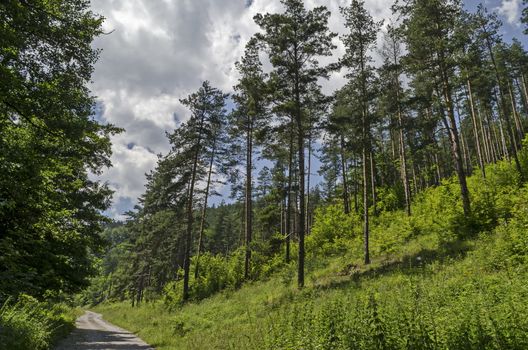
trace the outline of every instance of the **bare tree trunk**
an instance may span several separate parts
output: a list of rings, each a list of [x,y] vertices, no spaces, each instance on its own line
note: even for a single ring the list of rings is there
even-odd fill
[[[413,179],[413,185],[415,193],[419,193],[418,184],[416,172],[416,165],[417,164],[413,163],[412,171]]]
[[[488,110],[488,113],[486,113],[487,122],[490,129],[490,138],[492,148],[495,158],[494,162],[496,162],[504,156],[501,152],[501,141],[497,133],[497,129],[495,124],[493,122],[491,113]]]
[[[451,144],[451,149],[456,172],[461,190],[461,195],[464,213],[467,217],[470,214],[471,210],[469,191],[467,186],[466,177],[462,160],[460,145],[459,136],[455,119],[453,103],[451,97],[451,89],[446,71],[442,67],[442,79],[444,100],[447,110],[447,116],[448,120],[445,122],[448,132]],[[442,116],[445,120],[446,117],[443,111],[441,111]]]
[[[202,209],[200,225],[199,239],[196,260],[195,272],[194,275],[195,279],[198,278],[199,272],[199,262],[201,253],[203,250],[203,237],[205,226],[206,213],[210,187],[212,171],[212,168],[214,163],[214,159],[216,151],[216,138],[213,143],[209,165],[207,182],[206,185],[204,203]]]
[[[245,261],[244,278],[247,280],[250,276],[251,252],[252,230],[252,169],[253,137],[252,122],[248,116],[248,122],[246,146],[246,178],[245,201],[245,238],[245,245],[246,249],[245,256]]]
[[[299,243],[298,272],[298,287],[300,288],[304,287],[304,271],[305,249],[304,245],[305,235],[305,174],[304,141],[303,132],[304,134],[300,112],[300,101],[298,97],[298,118],[297,122],[298,142],[298,158],[299,166],[298,164],[299,172],[298,184],[299,190],[299,209],[298,232]]]
[[[184,302],[189,299],[189,283],[190,261],[190,253],[192,241],[192,229],[194,220],[193,209],[194,190],[197,172],[198,161],[201,148],[201,137],[203,130],[203,126],[205,117],[205,113],[202,113],[199,129],[199,133],[196,148],[194,155],[192,171],[187,200],[187,222],[184,253],[184,274],[183,291],[182,298]]]
[[[370,164],[371,188],[372,198],[373,212],[375,216],[377,213],[377,201],[376,184],[375,167],[374,154],[371,150],[369,154]]]
[[[310,129],[308,140],[308,164],[307,171],[306,200],[306,214],[305,212],[306,220],[305,226],[306,228],[306,233],[309,234],[310,232],[311,225],[310,224],[310,187],[311,169],[312,147],[312,138],[311,131]]]
[[[358,197],[359,189],[359,183],[357,171],[358,167],[358,159],[355,159],[354,164],[353,178],[354,198],[354,208],[356,213],[359,213],[359,201]]]
[[[516,104],[514,92],[511,85],[510,81],[508,79],[508,90],[512,109],[515,123],[515,126],[519,144],[521,144],[522,141],[524,136],[524,132],[522,123],[520,119]]]
[[[506,139],[504,133],[503,127],[502,120],[503,119],[499,118],[499,129],[501,137],[502,146],[503,150],[503,153],[508,160],[510,160],[510,153],[507,146]]]
[[[400,173],[402,181],[404,187],[404,191],[406,207],[406,212],[409,217],[411,214],[411,197],[409,181],[407,170],[407,164],[405,143],[405,139],[403,123],[403,117],[399,107],[398,115],[399,137],[400,159]]]
[[[500,99],[500,103],[502,108],[504,118],[506,123],[506,127],[511,143],[511,152],[514,159],[517,170],[522,177],[523,172],[517,155],[516,148],[516,139],[513,134],[512,127],[509,115],[506,107],[506,103],[502,89],[500,75],[497,66],[491,43],[489,36],[487,36],[486,39],[488,50],[494,69],[496,77],[498,90]],[[487,29],[483,28],[485,31]]]
[[[347,174],[347,170],[344,152],[345,146],[344,141],[344,137],[345,136],[341,135],[340,140],[341,150],[340,154],[341,158],[342,178],[343,182],[343,198],[344,210],[345,214],[349,214],[350,210],[349,195],[348,187]]]
[[[482,131],[482,138],[484,146],[484,155],[485,159],[484,164],[493,162],[492,161],[491,152],[489,140],[489,130],[487,131],[485,126],[484,125],[483,118],[481,114],[480,108],[481,107],[477,108],[477,115],[481,131]]]
[[[462,127],[462,122],[459,109],[458,102],[455,102],[456,109],[457,113],[457,119],[460,130],[459,132],[462,149],[462,156],[464,167],[466,174],[471,174],[471,159],[469,153],[467,141],[465,137],[463,128]]]
[[[365,264],[370,264],[369,247],[369,215],[368,211],[369,203],[368,199],[369,197],[369,175],[368,164],[369,162],[368,157],[367,146],[363,145],[362,155],[363,179],[363,213],[364,225],[363,229],[364,239],[364,260]],[[363,132],[365,135],[365,130]]]
[[[467,84],[467,89],[466,93],[470,108],[470,112],[472,120],[474,134],[477,153],[479,164],[483,178],[486,178],[485,167],[482,153],[480,140],[476,114],[473,100],[472,93],[471,83],[468,77],[466,80]]]
[[[290,141],[289,158],[288,175],[287,196],[286,219],[286,255],[285,259],[287,263],[290,261],[290,251],[291,229],[291,214],[292,208],[291,199],[292,201],[291,195],[293,172],[293,121],[292,119],[290,130]]]
[[[528,112],[528,100],[526,100],[526,97],[524,93],[523,88],[519,82],[519,78],[517,76],[514,80],[515,85],[519,93],[520,100],[525,113],[526,115]]]
[[[526,113],[528,113],[528,90],[526,85],[526,81],[524,73],[521,70],[521,78],[522,92],[525,100],[527,104],[525,108],[526,109]]]
[[[438,179],[437,181],[437,185],[439,185],[442,179],[442,177],[440,165],[438,154],[438,152],[435,152],[434,155],[434,162],[436,171],[436,175]]]

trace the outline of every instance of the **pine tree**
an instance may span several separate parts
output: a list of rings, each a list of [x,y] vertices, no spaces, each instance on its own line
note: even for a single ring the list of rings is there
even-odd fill
[[[240,61],[235,64],[241,77],[238,84],[235,88],[236,93],[233,97],[236,104],[236,109],[231,115],[230,123],[231,127],[230,133],[236,146],[242,144],[241,148],[245,151],[245,158],[242,163],[245,163],[245,190],[244,188],[245,216],[244,224],[245,232],[245,248],[246,246],[244,274],[245,279],[249,278],[251,255],[251,243],[253,232],[253,210],[252,206],[253,198],[253,178],[252,176],[255,138],[254,135],[259,132],[265,122],[266,104],[266,77],[262,70],[262,65],[259,58],[259,50],[257,41],[253,39],[248,42],[244,55]],[[240,143],[235,139],[243,138]]]
[[[387,111],[391,114],[396,116],[397,143],[399,152],[400,174],[402,182],[404,188],[405,204],[407,215],[411,216],[411,194],[409,177],[407,164],[406,137],[406,120],[403,105],[404,92],[400,81],[403,68],[401,64],[402,48],[402,44],[397,32],[395,29],[389,26],[381,53],[384,60],[384,65],[379,71],[388,78],[380,80],[386,82],[382,87],[382,93],[384,94]]]
[[[317,7],[308,11],[301,0],[282,0],[285,11],[279,14],[257,14],[254,19],[263,31],[257,34],[257,38],[262,42],[274,68],[271,79],[276,82],[274,98],[277,105],[277,110],[284,112],[290,116],[295,132],[298,156],[299,196],[299,215],[298,230],[299,242],[298,287],[304,287],[304,254],[305,218],[305,144],[306,132],[311,129],[306,113],[303,109],[313,95],[309,94],[308,88],[320,78],[329,76],[327,70],[319,66],[317,59],[321,56],[329,56],[333,48],[332,39],[335,35],[328,30],[328,22],[330,12],[324,7]]]
[[[373,172],[370,168],[372,164],[372,151],[371,124],[372,120],[370,105],[372,98],[372,87],[374,76],[374,70],[371,64],[372,59],[369,55],[369,51],[373,48],[381,23],[376,23],[365,8],[363,0],[352,0],[351,6],[345,8],[341,8],[341,12],[345,20],[345,27],[350,31],[342,38],[346,52],[340,63],[349,71],[347,77],[352,80],[353,89],[357,91],[358,103],[358,108],[361,112],[361,129],[363,180],[363,194],[364,244],[364,258],[365,264],[370,264],[369,249],[369,189],[372,188],[374,194]]]
[[[438,101],[438,108],[441,119],[448,132],[452,158],[460,187],[464,213],[468,216],[471,211],[470,198],[463,161],[461,147],[460,137],[455,114],[455,105],[453,99],[453,76],[456,65],[455,57],[461,48],[461,43],[454,33],[462,12],[460,0],[412,0],[410,1],[399,1],[393,6],[393,10],[402,16],[403,22],[401,28],[408,52],[405,58],[406,67],[412,74],[427,75],[433,84],[433,94]]]
[[[207,144],[214,140],[213,134],[217,131],[215,127],[218,121],[225,118],[225,102],[227,95],[223,94],[220,90],[213,88],[206,80],[198,91],[181,100],[181,103],[188,107],[191,112],[191,117],[182,127],[184,131],[181,135],[175,134],[171,135],[171,140],[173,144],[173,151],[179,152],[187,155],[187,159],[191,159],[189,179],[186,201],[186,227],[184,257],[184,272],[183,293],[182,297],[185,302],[189,298],[189,278],[191,251],[192,238],[194,218],[194,205],[195,187],[200,178],[204,168],[203,155]],[[181,147],[181,149],[174,148],[177,141]],[[176,136],[183,136],[179,140]]]

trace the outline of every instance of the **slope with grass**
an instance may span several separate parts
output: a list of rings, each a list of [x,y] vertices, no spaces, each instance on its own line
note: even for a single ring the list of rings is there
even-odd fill
[[[457,183],[448,180],[436,188],[431,188],[414,198],[411,218],[401,211],[384,211],[374,219],[372,233],[372,264],[362,265],[361,249],[360,220],[353,215],[345,216],[338,205],[319,209],[308,245],[307,285],[302,291],[296,288],[294,282],[295,265],[286,266],[266,279],[245,284],[237,290],[226,290],[209,298],[180,306],[162,299],[133,307],[128,303],[101,304],[96,309],[108,320],[135,333],[158,349],[467,349],[528,349],[528,231],[528,186],[523,184],[511,164],[504,162],[488,167],[486,180],[477,175],[468,178],[472,199],[473,213],[471,217],[463,217]]]

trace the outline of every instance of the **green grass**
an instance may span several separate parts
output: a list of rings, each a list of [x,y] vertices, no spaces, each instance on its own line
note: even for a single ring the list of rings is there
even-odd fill
[[[462,215],[456,183],[449,180],[439,187],[429,189],[414,199],[413,216],[409,218],[401,211],[383,213],[372,222],[372,263],[366,267],[362,262],[361,243],[357,227],[349,227],[351,223],[330,216],[340,215],[340,210],[323,210],[318,215],[313,232],[307,243],[309,249],[305,289],[300,291],[295,286],[295,265],[286,266],[266,280],[248,283],[238,290],[227,290],[201,301],[170,309],[161,301],[146,303],[134,308],[128,303],[103,304],[95,308],[108,320],[135,333],[159,350],[172,349],[528,349],[528,187],[521,185],[510,164],[502,163],[488,168],[488,177],[485,181],[477,175],[469,179],[474,215],[468,219]],[[347,222],[343,227],[338,227],[340,222]]]
[[[81,313],[80,309],[75,308],[71,308],[62,303],[40,302],[30,296],[24,295],[20,295],[17,301],[7,300],[0,308],[0,349],[19,350],[46,350],[51,349],[56,342],[70,333],[74,327],[74,321]]]

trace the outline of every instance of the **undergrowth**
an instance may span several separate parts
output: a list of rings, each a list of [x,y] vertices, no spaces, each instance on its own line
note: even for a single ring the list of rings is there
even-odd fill
[[[16,301],[8,298],[0,308],[0,349],[11,350],[46,350],[51,349],[54,343],[59,339],[67,335],[74,327],[74,321],[79,312],[62,303],[40,302],[29,296],[21,294]]]
[[[312,232],[307,239],[307,286],[301,291],[294,286],[295,265],[276,264],[269,278],[244,284],[240,289],[227,288],[211,297],[179,306],[159,300],[132,308],[129,304],[119,303],[101,305],[97,308],[112,322],[136,332],[158,349],[435,349],[524,349],[528,348],[528,233],[528,186],[523,184],[510,163],[502,162],[488,167],[486,180],[477,174],[468,179],[472,202],[472,216],[465,217],[461,208],[457,183],[449,179],[437,187],[427,189],[413,199],[412,216],[408,217],[403,211],[381,211],[372,223],[371,240],[372,264],[362,264],[361,222],[355,214],[344,218],[339,203],[318,210]],[[215,274],[225,275],[223,268],[217,266],[205,275],[213,281]]]

